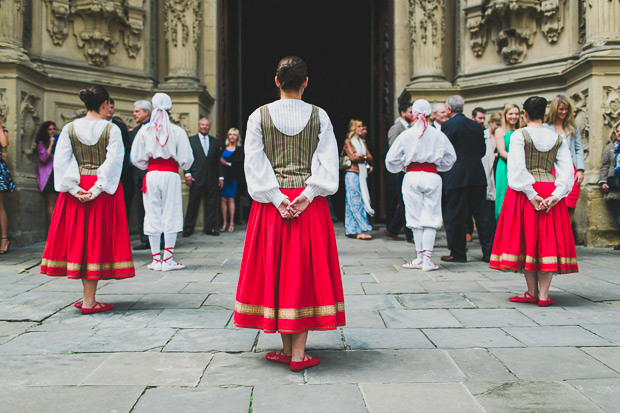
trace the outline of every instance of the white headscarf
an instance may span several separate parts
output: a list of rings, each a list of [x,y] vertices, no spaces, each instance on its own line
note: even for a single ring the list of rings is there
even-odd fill
[[[156,93],[153,97],[152,101],[153,109],[149,123],[147,126],[147,131],[151,136],[155,136],[160,146],[166,146],[170,132],[170,123],[169,116],[167,111],[171,109],[172,105],[171,97],[164,93]]]
[[[420,133],[419,137],[420,139],[428,127],[428,121],[427,117],[431,114],[431,105],[427,100],[423,99],[418,99],[413,103],[412,108],[412,127],[420,129]]]

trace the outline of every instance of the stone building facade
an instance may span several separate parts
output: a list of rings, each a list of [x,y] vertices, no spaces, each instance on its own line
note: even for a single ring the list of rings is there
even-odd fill
[[[0,104],[4,124],[10,135],[8,162],[19,191],[6,197],[10,237],[21,245],[45,238],[44,202],[36,187],[35,133],[44,120],[55,120],[60,127],[84,113],[76,92],[92,82],[106,86],[116,101],[117,114],[132,126],[132,102],[150,98],[157,90],[171,94],[173,101],[172,120],[194,134],[199,117],[208,116],[220,132],[224,124],[225,84],[222,68],[227,64],[225,15],[230,2],[223,0],[0,0]],[[576,103],[578,125],[584,138],[587,170],[577,213],[579,237],[589,245],[609,245],[619,241],[613,219],[596,184],[602,149],[610,139],[613,126],[620,122],[620,0],[370,0],[387,10],[385,30],[378,31],[386,52],[381,64],[389,69],[384,89],[392,104],[389,113],[394,114],[397,100],[423,97],[434,103],[456,93],[464,95],[468,111],[477,106],[500,111],[506,102],[522,103],[526,97],[535,94],[550,98],[559,93],[569,95]]]

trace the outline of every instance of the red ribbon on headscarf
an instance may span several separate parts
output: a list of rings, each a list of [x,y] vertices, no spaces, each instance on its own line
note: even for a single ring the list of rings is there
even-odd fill
[[[419,137],[420,138],[421,138],[428,127],[428,120],[425,115],[426,114],[419,112],[415,111],[414,110],[412,119],[412,123],[414,123],[420,120],[423,122],[424,127],[422,132]]]

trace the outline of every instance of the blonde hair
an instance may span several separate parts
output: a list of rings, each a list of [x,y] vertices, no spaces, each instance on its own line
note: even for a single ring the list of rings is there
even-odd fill
[[[347,135],[347,138],[350,139],[355,135],[355,130],[359,127],[363,125],[363,121],[356,119],[351,119],[349,123]]]
[[[510,103],[506,105],[503,111],[501,119],[501,127],[506,131],[510,129],[511,129],[507,121],[506,120],[506,116],[508,112],[514,108],[516,108],[519,112],[519,118],[515,126],[515,130],[519,129],[519,128],[523,127],[523,122],[520,109],[518,105]]]
[[[560,105],[563,104],[567,106],[568,110],[567,116],[563,121],[562,126],[567,135],[571,134],[571,138],[574,138],[574,106],[571,99],[564,95],[557,95],[551,101],[549,110],[545,119],[545,123],[550,125],[554,125],[556,120],[558,116],[558,110]]]
[[[226,136],[225,145],[226,146],[230,145],[230,141],[228,137],[230,134],[238,136],[235,147],[236,146],[242,146],[240,133],[238,129],[236,128],[232,128],[230,129],[229,129]]]
[[[491,114],[488,120],[489,124],[490,123],[498,122],[501,123],[502,116],[500,112],[495,112]]]

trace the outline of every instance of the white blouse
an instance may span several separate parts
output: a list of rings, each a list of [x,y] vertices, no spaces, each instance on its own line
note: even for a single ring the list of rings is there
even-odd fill
[[[112,124],[105,160],[97,170],[97,180],[89,191],[96,197],[102,192],[114,194],[118,187],[124,159],[124,148],[120,129],[116,125]],[[69,124],[63,127],[57,143],[54,158],[54,185],[57,192],[68,192],[73,195],[83,189],[79,186],[80,180],[80,174],[78,164],[74,155],[69,135]],[[72,122],[78,140],[85,145],[95,145],[98,141],[106,126],[110,124],[106,119],[96,120],[78,119]]]
[[[510,151],[508,152],[507,167],[507,172],[508,184],[513,190],[524,192],[529,201],[538,195],[532,186],[536,181],[531,173],[526,169],[525,158],[524,137],[521,131],[517,130],[510,136]],[[554,165],[556,176],[555,184],[556,188],[551,194],[558,199],[565,198],[572,189],[574,178],[574,169],[569,149],[566,140],[562,140],[562,143],[557,153]],[[555,132],[543,127],[526,127],[526,129],[532,139],[537,150],[543,152],[550,150],[557,142],[558,136]]]
[[[264,151],[260,109],[256,109],[250,116],[248,120],[245,143],[245,173],[248,191],[250,195],[255,201],[263,203],[271,203],[277,207],[287,198],[281,191],[274,171]],[[338,148],[332,125],[326,112],[319,108],[318,113],[320,121],[319,141],[311,162],[311,175],[306,181],[306,187],[302,193],[311,202],[317,196],[327,196],[337,192],[339,181]],[[281,132],[287,135],[296,135],[304,129],[310,119],[312,112],[312,105],[296,99],[283,99],[268,104],[269,112],[275,127]]]
[[[187,171],[191,166],[194,160],[192,149],[187,135],[184,129],[174,124],[170,124],[170,134],[166,143],[162,146],[157,140],[154,135],[149,133],[147,125],[141,127],[137,134],[131,147],[130,158],[131,162],[139,169],[146,170],[149,164],[149,160],[153,158],[158,158],[167,159],[172,158],[178,163],[180,168]]]
[[[443,132],[429,125],[421,138],[419,137],[422,132],[422,128],[421,123],[417,123],[411,128],[406,130],[399,134],[387,153],[385,163],[388,171],[395,174],[401,172],[405,172],[409,164],[414,162],[421,163],[431,163],[436,165],[438,172],[445,172],[451,169],[456,160],[456,153],[451,143]]]

